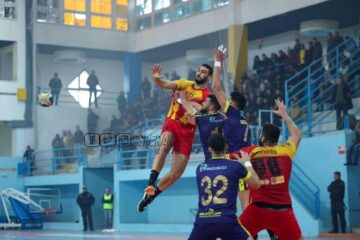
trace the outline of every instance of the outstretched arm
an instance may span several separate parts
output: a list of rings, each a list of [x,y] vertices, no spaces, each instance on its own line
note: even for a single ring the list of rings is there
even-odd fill
[[[163,89],[176,90],[177,87],[176,82],[163,79],[162,80],[161,70],[160,66],[156,64],[152,66],[152,76],[154,83],[158,86]]]
[[[250,172],[250,176],[247,180],[246,178],[245,181],[251,188],[256,189],[260,188],[261,186],[261,182],[257,174],[252,166],[250,159],[250,157],[247,152],[241,151],[240,150],[241,156],[241,158],[238,154],[234,155],[237,160],[244,164],[244,165],[248,172]]]
[[[213,77],[212,85],[213,91],[222,109],[224,109],[226,105],[226,97],[222,89],[221,88],[221,65],[225,59],[225,51],[222,46],[221,46],[214,50],[214,57],[215,63]]]
[[[301,132],[296,125],[288,115],[286,111],[286,108],[282,100],[277,99],[275,102],[278,109],[278,110],[273,111],[273,113],[281,117],[285,122],[289,130],[290,134],[290,138],[289,140],[293,141],[296,147],[297,148],[300,143],[302,135],[301,136]]]

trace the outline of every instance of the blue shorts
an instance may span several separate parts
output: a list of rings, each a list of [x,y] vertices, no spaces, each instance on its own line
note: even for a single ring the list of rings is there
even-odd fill
[[[249,239],[249,235],[248,234],[244,229],[238,222],[233,222],[235,223],[218,223],[198,224],[194,224],[193,230],[192,231],[188,239],[189,240],[217,240],[215,239],[220,238],[223,240],[245,240]]]

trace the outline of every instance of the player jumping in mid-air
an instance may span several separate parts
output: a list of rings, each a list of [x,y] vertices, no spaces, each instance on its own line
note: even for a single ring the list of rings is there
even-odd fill
[[[278,126],[271,124],[264,125],[260,138],[260,146],[250,146],[242,150],[248,152],[251,158],[251,162],[262,183],[261,189],[254,189],[250,188],[250,194],[252,201],[239,218],[241,222],[249,231],[253,236],[263,229],[270,229],[281,239],[288,239],[297,240],[302,239],[301,231],[292,209],[292,204],[289,191],[289,186],[292,164],[292,160],[301,141],[301,132],[288,115],[284,104],[281,100],[275,100],[278,109],[273,113],[279,116],[285,121],[290,133],[290,139],[284,144],[278,145],[278,141],[280,134],[280,129]]]
[[[145,192],[143,197],[138,204],[138,211],[143,212],[150,203],[154,200],[156,196],[176,182],[178,178],[180,178],[186,168],[192,148],[192,144],[195,134],[195,130],[196,126],[189,122],[190,116],[176,99],[173,98],[170,109],[162,129],[159,152],[154,160],[147,187],[145,188]],[[187,98],[191,101],[201,104],[208,96],[211,92],[207,87],[209,79],[212,77],[213,68],[206,64],[202,64],[197,71],[195,82],[187,80],[170,81],[162,79],[160,66],[155,64],[152,68],[152,75],[154,83],[161,88],[175,91],[176,90],[184,90]],[[157,185],[156,184],[159,174],[164,165],[165,159],[171,148],[173,148],[173,162],[169,173],[163,177]]]
[[[212,159],[201,164],[197,168],[196,173],[199,196],[198,211],[193,229],[188,240],[215,240],[219,238],[223,240],[245,240],[250,239],[248,233],[238,221],[236,214],[236,203],[239,180],[244,179],[247,184],[255,189],[260,187],[260,181],[251,165],[249,156],[245,153],[241,155],[244,165],[237,161],[233,161],[226,159],[225,150],[225,140],[222,134],[215,133],[210,135],[208,143],[209,149],[212,155]]]

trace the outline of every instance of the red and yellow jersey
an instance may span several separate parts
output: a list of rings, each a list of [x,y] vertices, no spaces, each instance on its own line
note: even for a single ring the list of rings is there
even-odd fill
[[[181,79],[176,81],[177,88],[176,90],[185,90],[187,100],[199,103],[200,104],[211,94],[210,90],[207,88],[200,89],[196,89],[194,88],[195,84],[195,82],[187,80]],[[190,124],[189,122],[190,118],[190,114],[186,112],[182,105],[177,102],[177,101],[173,99],[171,103],[167,118],[177,121],[184,125],[186,125]]]
[[[250,189],[251,202],[259,202],[275,204],[291,204],[291,200],[289,192],[289,183],[292,166],[292,159],[296,152],[296,147],[293,141],[290,140],[284,144],[273,146],[250,146],[242,149],[249,154],[254,169],[258,175],[262,183],[261,189]]]

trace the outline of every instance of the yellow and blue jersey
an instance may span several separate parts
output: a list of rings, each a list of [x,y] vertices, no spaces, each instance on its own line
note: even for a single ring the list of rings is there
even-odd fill
[[[246,180],[250,177],[250,173],[246,169],[240,162],[229,160],[225,158],[217,158],[203,163],[198,166],[196,172],[199,196],[198,211],[195,223],[199,224],[206,223],[222,223],[237,222],[236,211],[237,194],[239,186],[239,181],[242,179]]]
[[[246,117],[244,112],[235,108],[227,101],[224,111],[226,118],[224,125],[224,133],[226,142],[228,149],[227,149],[229,153],[237,151],[241,149],[250,145],[251,143],[251,133],[249,125]]]

